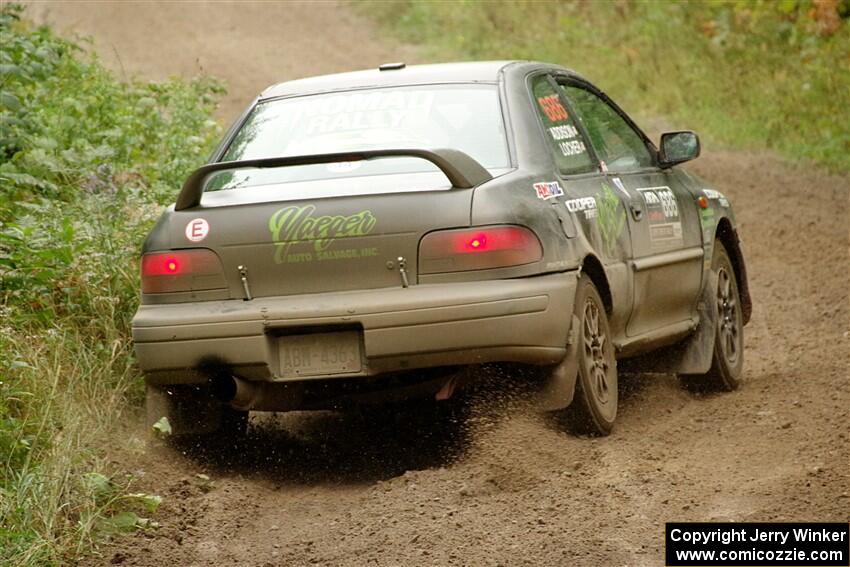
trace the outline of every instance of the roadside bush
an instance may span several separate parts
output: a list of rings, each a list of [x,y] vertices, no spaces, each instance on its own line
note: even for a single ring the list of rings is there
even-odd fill
[[[711,2],[655,2],[624,0],[607,2],[573,1],[548,2],[501,0],[487,1],[427,2],[403,0],[388,7],[379,0],[369,0],[357,5],[405,40],[426,44],[436,59],[533,59],[555,62],[574,69],[603,88],[629,111],[638,116],[672,118],[682,127],[692,128],[732,146],[773,148],[793,158],[808,158],[839,171],[850,171],[850,121],[845,117],[850,104],[850,0],[719,0]]]
[[[132,481],[109,467],[104,450],[110,434],[119,429],[141,399],[140,376],[134,364],[128,324],[137,304],[138,252],[143,237],[166,202],[171,201],[185,176],[203,161],[220,132],[211,115],[222,86],[205,77],[190,81],[120,82],[75,43],[59,38],[48,27],[34,28],[23,20],[21,7],[7,4],[0,9],[0,458],[0,563],[18,566],[68,563],[85,551],[97,534],[146,526],[139,514],[158,503],[153,496],[127,494]]]

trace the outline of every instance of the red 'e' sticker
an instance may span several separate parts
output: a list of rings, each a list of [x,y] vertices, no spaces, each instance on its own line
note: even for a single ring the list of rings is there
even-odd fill
[[[185,230],[185,235],[188,240],[194,242],[199,242],[205,239],[208,234],[210,229],[209,224],[204,218],[196,218],[188,223]]]

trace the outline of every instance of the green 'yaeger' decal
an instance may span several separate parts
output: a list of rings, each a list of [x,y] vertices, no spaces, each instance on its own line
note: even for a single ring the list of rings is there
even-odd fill
[[[312,242],[316,252],[323,252],[338,238],[362,236],[368,235],[373,229],[377,220],[370,210],[364,210],[349,216],[335,215],[312,216],[316,209],[314,205],[285,207],[275,212],[269,220],[269,227],[275,247],[275,263],[286,263],[289,249],[294,243],[307,241]]]
[[[613,191],[607,184],[603,183],[601,195],[597,198],[598,206],[598,223],[602,238],[606,254],[610,257],[614,257],[617,249],[618,241],[626,224],[626,214],[619,199]]]

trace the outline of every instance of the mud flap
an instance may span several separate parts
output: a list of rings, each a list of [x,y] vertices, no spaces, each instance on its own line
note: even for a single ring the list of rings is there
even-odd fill
[[[672,372],[680,374],[706,374],[711,367],[715,343],[717,319],[714,315],[717,311],[717,300],[716,296],[717,282],[717,273],[710,271],[700,301],[699,310],[700,323],[692,336],[673,351],[679,355],[672,357],[673,368]]]
[[[557,365],[552,367],[538,398],[538,407],[543,411],[553,411],[566,408],[571,404],[574,396],[578,370],[578,357],[580,322],[577,316],[573,313],[567,343],[567,353],[564,359]]]

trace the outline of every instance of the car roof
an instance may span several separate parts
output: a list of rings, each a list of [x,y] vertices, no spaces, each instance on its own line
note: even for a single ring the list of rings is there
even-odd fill
[[[284,82],[268,87],[259,97],[263,99],[374,87],[453,82],[464,83],[476,82],[491,83],[497,82],[503,69],[509,65],[518,63],[543,64],[525,61],[502,60],[495,61],[464,62],[407,66],[384,70],[374,69],[318,76]]]

